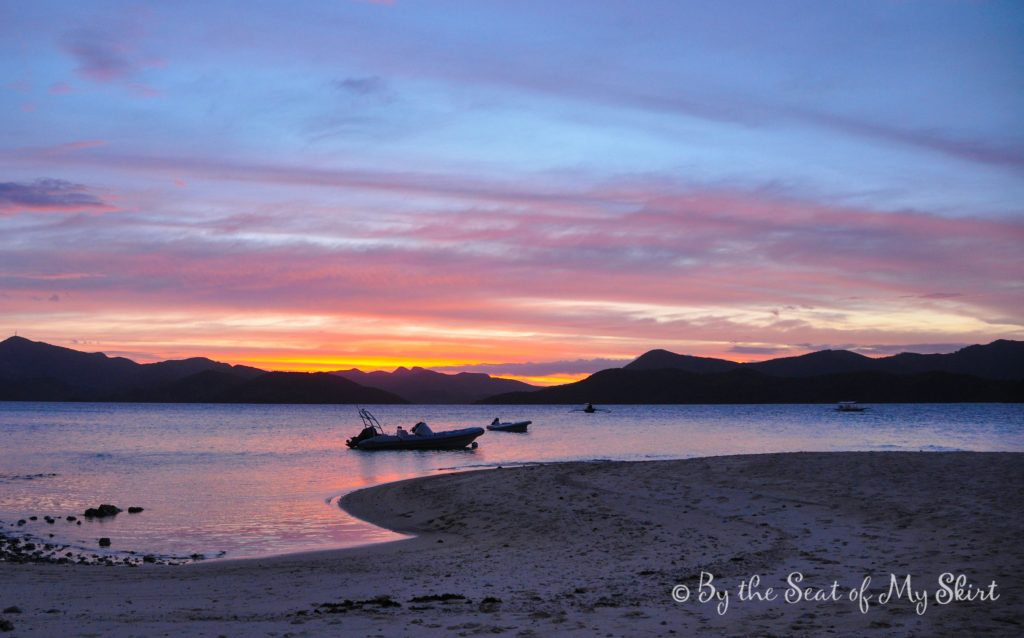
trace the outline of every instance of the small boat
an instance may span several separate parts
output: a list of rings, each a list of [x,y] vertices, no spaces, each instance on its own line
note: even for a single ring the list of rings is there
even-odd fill
[[[598,412],[607,412],[610,410],[599,408],[595,408],[592,403],[587,403],[585,407],[581,409],[575,409],[571,411],[578,412],[582,412],[590,414]]]
[[[867,407],[859,405],[856,401],[840,401],[835,408],[837,412],[862,412],[867,410]]]
[[[493,422],[487,426],[488,430],[496,431],[526,433],[527,432],[527,428],[533,421],[506,422],[502,422],[496,417]]]
[[[359,414],[365,427],[358,435],[347,440],[346,444],[350,449],[371,450],[455,450],[470,447],[474,449],[478,446],[475,439],[485,433],[483,428],[475,427],[437,432],[432,431],[425,422],[419,422],[409,432],[400,426],[394,435],[386,434],[376,417],[364,409],[360,409]]]

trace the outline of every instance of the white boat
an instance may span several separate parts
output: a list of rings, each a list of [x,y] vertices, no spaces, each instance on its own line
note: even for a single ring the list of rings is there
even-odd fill
[[[837,405],[835,409],[840,412],[862,412],[868,409],[867,407],[859,405],[856,401],[840,401]]]
[[[433,432],[425,422],[418,422],[409,432],[399,426],[394,435],[386,434],[376,417],[364,409],[360,409],[359,414],[365,427],[358,435],[347,440],[346,444],[350,449],[371,450],[454,450],[469,447],[476,449],[477,445],[475,439],[485,433],[483,428],[475,427],[437,432]]]
[[[527,432],[527,427],[533,422],[528,420],[516,422],[502,422],[496,417],[493,422],[487,426],[488,430],[496,431],[513,432],[523,433]]]

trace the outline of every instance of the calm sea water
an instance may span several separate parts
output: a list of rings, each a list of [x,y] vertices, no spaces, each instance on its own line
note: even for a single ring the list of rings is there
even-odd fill
[[[388,429],[425,419],[435,430],[489,423],[496,415],[505,420],[533,420],[529,434],[486,433],[477,450],[453,452],[357,452],[346,449],[343,441],[361,428],[354,406],[291,406],[40,403],[0,403],[0,518],[6,528],[18,518],[40,517],[20,530],[39,535],[54,534],[54,541],[95,549],[97,536],[111,537],[116,548],[173,555],[244,557],[349,546],[392,539],[397,536],[349,517],[335,505],[339,496],[365,486],[443,471],[489,465],[594,459],[659,459],[766,452],[856,450],[923,450],[1024,451],[1024,406],[1008,404],[926,405],[875,405],[866,413],[842,414],[825,405],[704,406],[612,406],[608,413],[586,414],[561,406],[370,406]],[[62,519],[104,502],[145,508],[144,513],[75,525]],[[52,526],[41,521],[44,514],[61,518]]]

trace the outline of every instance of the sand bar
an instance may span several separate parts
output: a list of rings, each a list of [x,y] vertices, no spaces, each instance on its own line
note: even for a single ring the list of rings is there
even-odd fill
[[[346,510],[377,525],[417,535],[408,540],[355,549],[181,566],[108,567],[0,563],[0,608],[18,607],[1,617],[13,626],[12,636],[127,636],[172,635],[221,636],[417,635],[598,636],[746,635],[1017,636],[1024,632],[1024,507],[1024,455],[1007,453],[885,453],[796,453],[634,463],[572,463],[485,470],[409,480],[361,490],[342,499]],[[890,574],[911,575],[913,588],[927,591],[930,603],[922,615],[912,599],[873,600],[867,614],[846,597],[869,574],[873,580],[866,593],[877,595],[889,590]],[[995,580],[999,599],[935,603],[939,575],[964,573],[976,594]],[[835,580],[843,600],[783,602],[788,574],[802,572],[806,584],[824,591]],[[756,573],[779,596],[775,601],[738,600],[738,584]],[[702,604],[696,599],[701,573],[713,575],[720,598]],[[693,596],[684,603],[672,600],[674,585],[690,586]],[[723,591],[731,593],[725,613],[720,613]]]

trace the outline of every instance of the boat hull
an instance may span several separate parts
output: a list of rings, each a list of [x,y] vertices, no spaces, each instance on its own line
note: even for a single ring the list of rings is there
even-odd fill
[[[484,434],[484,429],[476,427],[444,432],[439,432],[424,436],[411,435],[402,437],[390,435],[380,435],[360,441],[355,445],[354,449],[371,451],[388,450],[455,450],[465,448],[473,443],[475,439]]]

